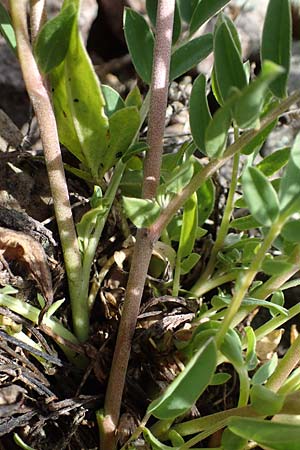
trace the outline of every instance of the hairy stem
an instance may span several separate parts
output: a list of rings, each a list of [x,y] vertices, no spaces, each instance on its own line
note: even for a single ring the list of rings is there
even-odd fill
[[[126,374],[130,353],[132,340],[135,328],[146,277],[154,243],[146,229],[138,230],[126,292],[123,310],[119,328],[105,400],[105,416],[103,422],[101,441],[100,445],[102,450],[111,450],[115,448],[115,434],[119,419],[121,403]],[[150,97],[148,142],[149,148],[145,163],[143,189],[143,198],[154,198],[159,183],[161,160],[162,156],[165,115],[167,100],[173,23],[175,0],[159,0],[157,9],[156,36]]]
[[[77,302],[77,297],[82,281],[82,269],[81,260],[71,208],[61,154],[55,118],[50,98],[45,81],[39,70],[33,55],[27,29],[27,0],[18,1],[10,0],[12,18],[17,42],[18,55],[27,91],[31,100],[39,126],[43,145],[50,186],[53,198],[55,213],[63,250],[69,286],[69,290],[72,306],[73,322],[75,333],[80,341],[86,340],[88,335],[88,310],[86,302],[82,303]]]

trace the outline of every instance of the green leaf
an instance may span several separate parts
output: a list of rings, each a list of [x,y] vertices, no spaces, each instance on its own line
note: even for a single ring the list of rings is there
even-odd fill
[[[152,450],[179,450],[179,447],[172,447],[165,445],[158,440],[151,432],[148,428],[144,428],[143,431],[143,435],[146,442],[150,445]]]
[[[140,124],[140,116],[136,107],[126,107],[115,112],[109,119],[109,140],[108,140],[106,157],[102,167],[103,173],[104,173],[116,163],[116,161],[123,157],[128,149],[133,139],[136,134]]]
[[[16,54],[17,52],[17,48],[15,32],[14,31],[10,16],[4,6],[0,3],[0,32],[3,36],[13,52]]]
[[[279,275],[293,268],[293,264],[289,263],[287,259],[283,259],[282,257],[274,258],[270,257],[266,257],[262,264],[262,270],[268,275]]]
[[[153,415],[159,419],[170,419],[175,418],[186,412],[191,408],[208,385],[214,373],[217,361],[217,352],[215,343],[213,339],[209,339],[192,357],[184,369],[172,382],[161,397],[151,402],[146,412]]]
[[[250,391],[250,395],[251,405],[256,412],[260,415],[266,415],[266,416],[278,414],[282,409],[285,398],[285,396],[277,393],[260,384],[254,384]]]
[[[99,82],[83,43],[77,26],[73,26],[71,38],[67,53],[63,62],[50,73],[51,80],[53,100],[60,141],[65,146],[90,170],[92,175],[95,179],[99,178],[101,170],[100,164],[105,164],[105,160],[107,147],[107,140],[108,120],[105,114],[104,109],[105,102],[101,90]]]
[[[300,220],[291,220],[285,224],[281,232],[281,234],[284,238],[286,241],[300,243]]]
[[[209,123],[211,119],[211,115],[209,110],[206,93],[206,77],[201,73],[196,79],[193,84],[190,100],[190,104],[189,113],[191,132],[195,143],[200,151],[205,154],[205,132]]]
[[[244,197],[251,213],[258,222],[265,226],[270,227],[277,218],[279,214],[279,207],[278,198],[275,190],[269,181],[259,170],[254,167],[248,167],[244,172],[242,178],[242,182],[244,194]]]
[[[13,438],[14,436],[14,441],[18,446],[24,450],[35,450],[24,442],[20,436],[16,433],[14,433]]]
[[[135,198],[123,197],[123,205],[126,216],[132,221],[137,228],[141,228],[150,226],[156,219],[160,213],[160,207],[155,200]]]
[[[275,120],[256,134],[255,135],[253,139],[247,144],[243,147],[241,153],[247,155],[248,155],[257,151],[261,148],[267,138],[271,132],[275,127],[277,124],[277,120]]]
[[[255,333],[252,327],[248,325],[245,329],[247,340],[247,351],[246,355],[245,360],[247,366],[247,370],[254,370],[258,364],[258,360],[256,354],[256,338]]]
[[[90,237],[92,236],[96,227],[98,220],[104,217],[107,213],[108,209],[105,201],[102,199],[98,202],[98,206],[90,210],[83,215],[79,223],[76,224],[76,228],[80,245],[82,252],[86,250],[88,246]]]
[[[286,315],[289,314],[287,310],[281,306],[271,302],[264,300],[254,298],[250,297],[246,297],[248,298],[244,298],[241,305],[246,307],[249,306],[253,307],[253,308],[258,306],[267,308],[274,312]],[[231,301],[231,298],[222,297],[218,296],[214,296],[211,301],[214,308],[215,307],[220,308],[225,305],[229,305]]]
[[[204,59],[212,52],[213,48],[213,39],[212,34],[206,34],[190,41],[176,49],[171,58],[170,73],[170,80],[174,80],[185,73],[191,69]]]
[[[191,254],[181,261],[180,270],[180,274],[183,275],[189,273],[198,262],[199,261],[201,256],[200,255],[195,253],[191,253]]]
[[[199,2],[199,0],[178,0],[178,3],[180,15],[183,20],[187,23],[190,23],[193,13],[196,7]]]
[[[222,443],[222,450],[244,450],[247,443],[247,439],[242,438],[233,433],[227,428],[226,428],[222,434],[221,445]]]
[[[137,85],[128,93],[128,94],[125,100],[126,107],[127,106],[135,106],[139,111],[140,109],[143,101],[141,93]]]
[[[104,109],[105,113],[108,118],[114,113],[119,110],[125,107],[125,104],[122,98],[116,90],[115,90],[111,87],[107,85],[101,85],[102,92],[105,100],[105,105]]]
[[[206,129],[205,136],[205,144],[206,154],[211,158],[216,158],[221,156],[223,151],[224,151],[228,136],[228,131],[232,121],[231,106],[231,98],[225,105],[221,107],[216,111]]]
[[[277,172],[287,164],[290,156],[291,149],[290,147],[287,147],[277,150],[266,157],[256,166],[266,177],[269,177],[273,175]]]
[[[34,49],[36,59],[41,70],[46,74],[62,63],[67,53],[71,39],[72,31],[77,19],[77,12],[73,3],[71,3],[63,8],[57,16],[45,23],[37,37]]]
[[[257,119],[259,119],[270,84],[270,83],[282,73],[283,69],[279,66],[269,61],[265,61],[263,65],[262,70],[259,76],[245,88],[243,90],[240,94],[238,101],[236,101],[233,107],[233,116],[237,125],[241,128],[253,128],[256,124]]]
[[[248,215],[232,220],[230,224],[230,227],[242,231],[244,231],[255,228],[258,228],[262,225],[251,216],[253,215]]]
[[[210,383],[211,386],[216,386],[224,384],[232,378],[232,375],[231,375],[227,373],[219,372],[221,373],[216,373],[214,374]]]
[[[224,340],[220,348],[220,350],[223,354],[236,368],[240,368],[244,365],[244,361],[242,351],[241,341],[237,332],[233,329],[229,329],[225,336]]]
[[[154,42],[153,34],[148,24],[142,15],[129,8],[125,8],[124,19],[124,30],[126,42],[132,59],[133,64],[138,74],[143,80],[145,83],[150,84],[151,80],[153,56]]]
[[[256,419],[240,417],[231,417],[229,420],[228,426],[231,431],[237,435],[256,442],[261,445],[265,446],[269,449],[276,450],[299,450],[300,430],[299,425],[295,425]]]
[[[298,133],[292,147],[290,157],[285,171],[280,183],[279,196],[280,210],[285,211],[292,207],[295,213],[299,209],[300,203],[300,133]]]
[[[194,192],[190,198],[185,202],[183,212],[183,218],[180,238],[178,250],[178,256],[179,254],[181,259],[190,255],[193,249],[195,241],[198,224],[198,210],[197,208],[198,204],[197,197],[197,193]]]
[[[194,174],[194,166],[193,161],[194,163],[193,157],[190,157],[183,163],[179,165],[171,171],[166,171],[164,164],[164,157],[163,160],[162,175],[166,182],[159,187],[159,194],[173,193],[177,193],[181,191],[190,181]],[[169,162],[168,160],[165,161]]]
[[[206,21],[212,17],[222,8],[230,1],[228,0],[200,0],[197,5],[193,12],[190,24],[189,31],[190,35],[194,34]]]
[[[122,159],[124,163],[128,162],[131,157],[132,159],[132,156],[137,155],[143,152],[145,152],[149,150],[149,147],[145,141],[138,141],[140,142],[136,142],[129,147],[126,151]]]
[[[210,178],[197,190],[198,202],[198,226],[202,226],[209,217],[214,209],[215,199],[215,188],[214,184]]]
[[[181,20],[178,6],[176,1],[175,6],[174,17],[173,30],[172,41],[173,45],[176,43],[180,36],[181,32]],[[146,0],[146,7],[147,13],[153,26],[155,27],[156,26],[156,22],[157,8],[158,0]]]
[[[271,359],[265,363],[260,367],[259,368],[254,375],[251,380],[252,384],[263,384],[274,372],[277,366],[278,362],[278,358],[277,353],[274,353]]]
[[[261,55],[262,61],[269,60],[281,66],[285,69],[285,73],[281,74],[270,86],[270,89],[275,96],[282,98],[286,96],[287,83],[290,65],[291,47],[292,37],[291,14],[291,6],[289,0],[270,0],[268,6],[264,23],[261,48]]]
[[[235,43],[231,32],[226,22],[222,21],[215,31],[214,38],[214,56],[215,60],[214,65],[215,77],[222,100],[225,101],[232,96],[234,88],[241,90],[247,85],[247,79],[240,53]]]

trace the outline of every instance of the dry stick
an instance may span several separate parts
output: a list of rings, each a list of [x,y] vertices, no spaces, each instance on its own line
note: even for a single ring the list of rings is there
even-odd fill
[[[125,298],[109,380],[105,401],[105,418],[103,424],[104,432],[101,441],[101,449],[108,450],[115,448],[115,434],[119,419],[121,403],[126,374],[130,353],[132,339],[135,331],[136,323],[148,268],[152,252],[153,244],[146,229],[138,230],[126,292]],[[161,162],[163,147],[163,139],[168,90],[170,57],[171,53],[173,23],[175,0],[159,0],[157,12],[156,33],[150,101],[149,118],[149,128],[147,140],[149,147],[145,163],[144,173],[143,198],[154,198],[159,184]]]
[[[70,204],[67,186],[60,149],[55,118],[51,103],[50,97],[33,55],[28,34],[26,8],[28,0],[10,0],[12,18],[17,41],[18,55],[26,87],[36,115],[40,130],[44,151],[50,186],[53,198],[56,217],[63,249],[69,285],[70,297],[73,302],[72,307],[75,332],[80,340],[85,340],[87,337],[86,330],[83,325],[88,323],[88,309],[83,305],[79,305],[75,303],[76,294],[79,290],[81,282],[81,270],[82,272],[81,259]]]

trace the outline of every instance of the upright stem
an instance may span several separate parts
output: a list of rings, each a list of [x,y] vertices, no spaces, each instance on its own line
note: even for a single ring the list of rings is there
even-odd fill
[[[295,367],[298,365],[300,358],[300,334],[292,344],[289,348],[284,356],[279,362],[277,367],[274,372],[268,380],[265,386],[273,391],[277,392],[286,380]]]
[[[39,125],[51,191],[53,199],[56,218],[63,250],[69,286],[69,290],[72,306],[74,330],[79,340],[84,341],[88,335],[88,313],[87,304],[77,303],[77,297],[82,281],[82,270],[81,259],[69,198],[61,154],[55,118],[49,94],[47,90],[45,81],[39,70],[33,55],[27,29],[27,0],[10,1],[12,18],[17,42],[18,55],[26,87]]]
[[[217,257],[218,253],[222,248],[226,237],[228,232],[231,216],[233,211],[234,197],[236,190],[238,178],[239,160],[239,155],[238,153],[234,155],[233,162],[232,179],[228,195],[226,204],[219,231],[218,230],[217,238],[214,245],[206,268],[200,278],[191,289],[192,293],[198,296],[198,291],[201,290],[202,284],[206,282],[211,276],[214,270]]]
[[[103,421],[102,433],[100,445],[102,450],[113,450],[116,446],[116,428],[118,424],[122,397],[132,340],[136,325],[137,318],[154,242],[146,229],[140,229],[137,233],[136,243],[133,254],[131,267],[125,296],[124,305],[117,338],[107,390],[104,407],[105,411],[105,417]],[[143,189],[143,198],[154,198],[159,183],[161,160],[162,156],[164,127],[167,102],[172,35],[175,0],[159,0],[157,9],[156,34],[150,100],[148,141],[149,149],[145,163]]]

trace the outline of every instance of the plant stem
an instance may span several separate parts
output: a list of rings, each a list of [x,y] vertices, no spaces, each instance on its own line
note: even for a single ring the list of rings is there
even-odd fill
[[[113,450],[116,446],[116,428],[118,424],[122,397],[132,340],[135,330],[137,318],[154,242],[146,229],[140,229],[137,233],[136,245],[134,249],[128,282],[125,297],[123,310],[119,328],[105,400],[105,409],[100,446],[102,450]],[[167,102],[172,35],[175,0],[159,0],[157,9],[156,32],[156,38],[154,52],[153,70],[150,97],[148,141],[149,149],[146,158],[144,171],[143,198],[151,198],[155,196],[159,184],[161,160],[162,156],[165,115]]]
[[[215,268],[216,259],[219,251],[222,249],[226,237],[228,232],[230,222],[233,209],[234,201],[234,197],[236,190],[238,180],[239,162],[239,153],[234,155],[233,161],[232,178],[226,204],[220,227],[218,231],[216,240],[214,245],[208,262],[205,270],[197,282],[193,286],[190,291],[197,296],[199,296],[198,292],[201,291],[202,284],[206,282],[211,276]]]
[[[288,377],[294,368],[298,365],[300,358],[300,334],[298,336],[289,348],[282,359],[279,362],[277,367],[274,372],[268,380],[265,385],[268,388],[273,391],[277,392],[282,385]]]
[[[249,268],[241,274],[240,280],[237,280],[235,291],[230,304],[226,312],[224,319],[221,324],[221,326],[216,336],[216,342],[218,349],[223,341],[224,337],[228,330],[235,315],[239,309],[243,299],[255,277],[268,250],[280,232],[283,225],[284,221],[280,216],[271,227],[266,237],[262,243]]]
[[[32,52],[27,27],[27,0],[10,0],[12,18],[17,42],[18,54],[25,83],[38,122],[42,140],[51,191],[53,199],[56,218],[63,250],[69,286],[69,292],[72,306],[73,322],[75,333],[80,341],[87,340],[89,327],[87,301],[79,303],[77,297],[82,281],[82,270],[81,259],[69,198],[61,154],[55,118],[50,98],[45,81],[38,68]]]

